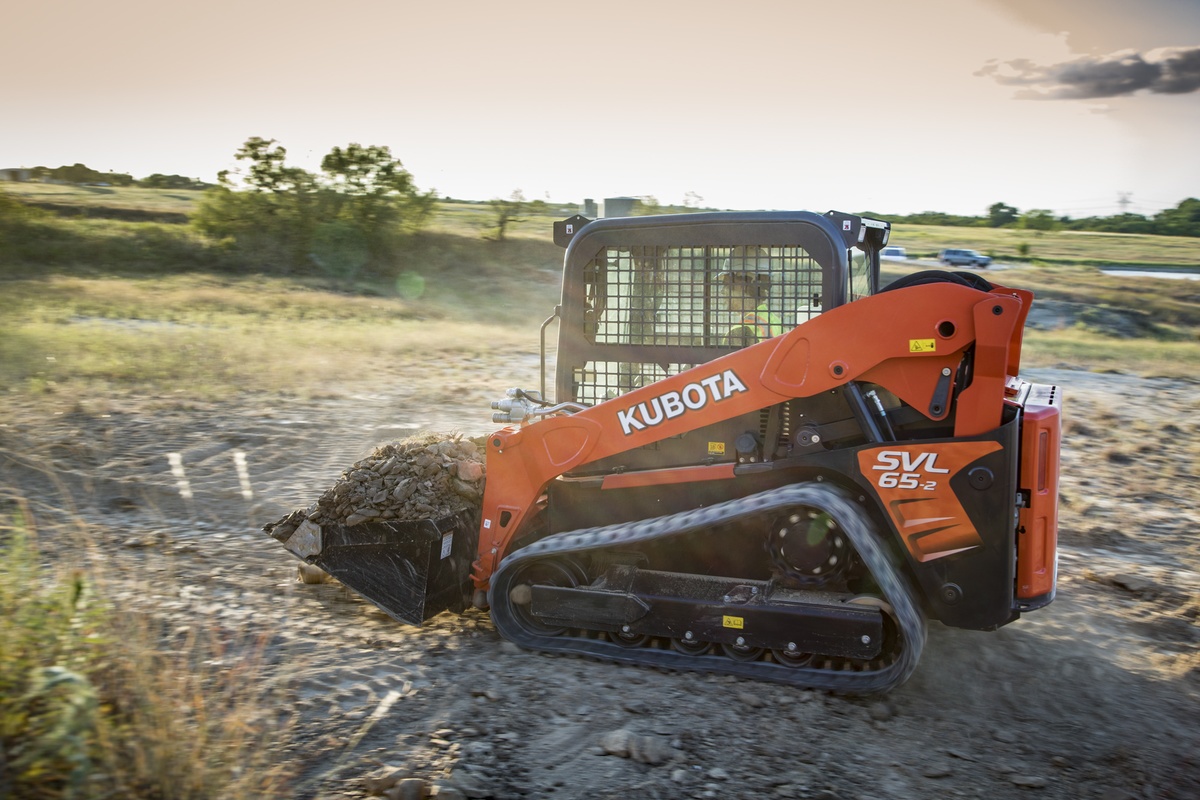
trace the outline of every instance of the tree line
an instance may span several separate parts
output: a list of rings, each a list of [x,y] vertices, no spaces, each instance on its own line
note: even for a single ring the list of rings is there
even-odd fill
[[[131,174],[93,169],[81,163],[51,168],[39,165],[30,169],[30,178],[35,181],[56,182],[84,185],[135,186],[149,188],[190,189],[204,189],[211,188],[213,184],[181,175],[156,173],[140,179],[135,179]]]
[[[33,179],[85,184],[207,190],[196,219],[201,229],[264,257],[307,260],[332,265],[331,269],[351,272],[384,258],[403,234],[419,228],[431,211],[436,194],[418,192],[411,176],[386,147],[353,144],[332,150],[321,163],[321,172],[313,174],[286,164],[286,149],[276,141],[252,136],[235,155],[246,169],[220,174],[216,185],[178,175],[154,174],[138,180],[124,173],[98,171],[81,164],[51,168],[39,166],[30,170]],[[933,211],[902,215],[861,212],[897,223],[967,227],[1004,227],[1036,231],[1070,230],[1200,237],[1200,199],[1189,198],[1152,216],[1131,213],[1074,219],[1045,209],[1022,210],[1003,202],[993,203],[981,217]],[[527,215],[545,213],[544,201],[528,201],[518,189],[510,197],[488,200],[495,217],[494,239],[503,240],[510,226]],[[690,212],[701,198],[694,196],[682,207],[661,205],[653,196],[639,199],[634,214]]]
[[[1011,228],[1039,231],[1067,230],[1200,237],[1200,200],[1188,197],[1176,206],[1149,217],[1140,214],[1126,213],[1105,217],[1090,217],[1074,219],[1068,216],[1057,216],[1048,209],[1031,209],[1023,212],[1003,202],[992,203],[985,216],[963,216],[930,211],[904,216],[876,214],[864,211],[864,216],[879,216],[892,222],[943,226]]]

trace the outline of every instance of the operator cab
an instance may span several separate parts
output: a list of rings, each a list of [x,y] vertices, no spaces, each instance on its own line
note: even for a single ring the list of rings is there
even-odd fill
[[[578,216],[556,224],[555,241],[566,246],[555,396],[557,401],[594,405],[769,337],[781,335],[828,309],[876,292],[879,284],[879,250],[887,243],[890,223],[836,212],[820,215],[808,212],[727,212],[589,220]]]

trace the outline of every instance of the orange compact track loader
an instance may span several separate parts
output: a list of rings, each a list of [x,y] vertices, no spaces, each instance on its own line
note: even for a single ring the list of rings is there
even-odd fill
[[[965,629],[993,630],[1054,599],[1061,397],[1057,389],[1018,378],[1023,328],[1033,294],[990,283],[974,273],[934,270],[907,275],[880,289],[879,252],[889,239],[889,223],[837,212],[734,212],[566,221],[555,225],[555,240],[566,248],[561,303],[543,326],[543,385],[539,391],[513,389],[492,407],[501,429],[487,437],[483,508],[423,522],[332,526],[283,543],[398,618],[416,625],[445,609],[488,608],[499,634],[525,648],[670,669],[717,672],[851,694],[888,691],[912,674],[923,646],[927,618]],[[554,400],[545,399],[545,333],[558,320]]]

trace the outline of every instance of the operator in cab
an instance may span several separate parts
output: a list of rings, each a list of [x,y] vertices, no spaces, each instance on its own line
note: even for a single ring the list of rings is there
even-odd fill
[[[742,318],[732,327],[721,343],[730,346],[746,346],[781,334],[785,331],[780,317],[768,309],[767,301],[772,287],[769,256],[756,248],[746,248],[742,253],[735,252],[724,264],[717,278],[718,291],[728,309]]]

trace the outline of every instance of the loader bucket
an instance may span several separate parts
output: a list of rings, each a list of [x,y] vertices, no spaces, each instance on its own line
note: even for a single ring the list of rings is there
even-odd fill
[[[470,577],[471,566],[476,557],[479,517],[478,510],[469,509],[448,516],[414,521],[381,521],[348,526],[330,523],[319,525],[307,520],[289,534],[279,535],[268,529],[292,553],[306,562],[319,567],[399,621],[416,625],[446,610],[461,612],[469,605],[473,587]]]

